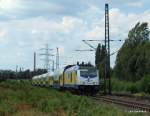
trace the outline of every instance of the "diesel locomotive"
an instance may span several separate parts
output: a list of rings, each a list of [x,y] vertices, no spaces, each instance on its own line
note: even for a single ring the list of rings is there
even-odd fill
[[[36,76],[35,75],[32,79],[32,83],[33,85],[42,86],[51,87],[61,89],[73,90],[78,91],[82,93],[89,93],[94,94],[98,92],[99,88],[99,74],[97,69],[93,66],[71,65],[69,65],[64,68],[60,69],[59,69],[53,72],[40,75]]]

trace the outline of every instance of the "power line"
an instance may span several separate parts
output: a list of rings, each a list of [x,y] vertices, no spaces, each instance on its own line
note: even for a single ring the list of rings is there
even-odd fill
[[[83,50],[74,50],[77,51],[82,51],[80,52],[85,51],[96,51],[92,49],[85,49]]]
[[[96,50],[96,48],[94,47],[85,40],[82,40],[83,42],[93,49]]]
[[[89,49],[78,49],[74,51],[81,52],[89,52],[89,51],[93,52],[94,51],[95,52],[97,50]],[[117,53],[119,50],[116,51],[111,53],[110,52],[110,56],[111,56]]]
[[[74,51],[86,52],[87,51],[96,51],[96,48],[92,45],[89,43],[87,42],[92,42],[96,41],[97,43],[97,41],[104,42],[108,42],[108,40],[82,40],[83,42],[91,48],[93,49],[86,49],[78,50],[78,49]],[[109,41],[109,42],[120,41],[118,42],[122,41],[126,41],[124,40],[119,39],[117,40],[113,39],[115,40],[112,39],[110,40]],[[116,52],[110,53],[110,57],[111,56],[118,52],[117,50]]]
[[[122,40],[120,39],[117,40],[113,39],[115,40],[112,39],[108,41],[111,41],[109,42],[114,41],[124,41],[126,40]],[[105,40],[81,40],[84,41],[104,41],[105,43]],[[107,41],[107,40],[106,39],[106,41]]]

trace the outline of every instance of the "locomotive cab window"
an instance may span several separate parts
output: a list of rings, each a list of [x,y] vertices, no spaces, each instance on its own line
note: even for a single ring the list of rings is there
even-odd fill
[[[86,78],[90,77],[91,78],[97,77],[97,70],[94,68],[89,68],[85,69],[81,69],[80,72],[80,76]]]

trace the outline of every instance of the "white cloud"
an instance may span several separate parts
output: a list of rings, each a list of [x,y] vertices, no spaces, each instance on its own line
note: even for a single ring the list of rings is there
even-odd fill
[[[63,30],[68,33],[75,29],[77,27],[83,24],[83,21],[81,19],[70,17],[63,17],[62,19],[62,23],[60,24],[63,24],[59,26],[61,27],[62,25]]]
[[[0,0],[0,15],[1,19],[0,20],[10,20],[23,19],[27,19],[33,17],[37,17],[41,16],[41,14],[48,17],[52,15],[60,14],[60,13],[65,11],[65,7],[63,5],[53,2],[52,2],[45,0],[40,1],[42,0]]]
[[[111,24],[109,25],[112,25],[114,27],[119,27],[125,30],[129,30],[131,28],[138,22],[146,22],[150,23],[150,10],[148,10],[142,13],[136,13],[138,14],[134,13],[126,13],[122,12],[118,9],[111,9],[110,12],[110,18]]]
[[[5,37],[6,39],[8,32],[7,34],[7,30],[3,29],[0,29],[0,40],[5,40]]]
[[[50,48],[56,49],[58,46],[60,50],[60,55],[63,56],[72,57],[69,62],[84,61],[91,61],[93,64],[95,57],[94,52],[75,52],[76,49],[91,49],[81,41],[84,39],[104,39],[104,26],[105,28],[104,19],[104,10],[98,7],[91,4],[87,9],[75,16],[69,15],[63,15],[59,17],[55,18],[48,17],[40,13],[41,16],[32,17],[21,19],[6,21],[0,23],[0,39],[8,37],[2,41],[6,41],[7,45],[2,44],[0,47],[0,52],[4,54],[7,58],[2,60],[0,59],[0,63],[4,65],[8,62],[6,61],[9,60],[8,68],[10,65],[15,67],[14,64],[23,65],[27,66],[32,67],[33,58],[33,52],[35,51],[39,52],[38,49],[40,49],[45,43],[49,43]],[[118,8],[110,8],[110,39],[125,39],[129,30],[139,21],[148,21],[150,25],[150,11],[148,10],[142,13],[129,13],[125,12]],[[122,43],[118,43],[114,42],[116,43],[111,43],[111,52],[117,51],[120,47]],[[114,56],[111,63],[113,67],[115,59]],[[90,43],[96,47],[98,43]],[[61,65],[65,61],[62,59]],[[38,62],[40,67],[42,63]],[[10,46],[9,48],[6,46]],[[5,29],[2,28],[5,27]]]
[[[127,6],[140,8],[144,6],[143,2],[141,1],[137,1],[135,2],[131,2],[127,4]]]
[[[10,10],[17,7],[19,2],[18,0],[0,0],[0,9],[5,10]]]
[[[103,40],[104,38],[104,28],[102,27],[97,26],[93,28],[93,29],[86,33],[86,35],[87,39],[100,40],[100,39]]]
[[[23,20],[15,21],[17,27],[21,29],[25,29],[29,30],[32,34],[37,34],[43,32],[43,33],[46,32],[53,34],[57,32],[66,33],[68,33],[75,29],[76,27],[82,25],[82,20],[77,18],[68,16],[65,16],[60,19],[62,20],[49,20],[48,18],[42,17],[37,17]]]

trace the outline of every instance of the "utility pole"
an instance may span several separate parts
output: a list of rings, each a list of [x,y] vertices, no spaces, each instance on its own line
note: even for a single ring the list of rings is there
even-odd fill
[[[111,94],[111,84],[110,69],[110,43],[109,28],[109,8],[108,4],[105,4],[105,46],[106,50],[105,59],[105,71],[104,86],[104,92],[106,92],[106,80],[107,78],[109,82],[108,83],[108,93]]]
[[[53,63],[52,66],[52,70],[54,73],[55,68],[54,70],[54,60],[51,62]]]
[[[87,50],[75,50],[78,51],[94,51],[97,49],[89,43],[87,42],[92,42],[96,41],[100,42],[98,41],[102,42],[101,41],[105,43],[105,47],[106,51],[105,56],[105,69],[104,84],[104,94],[106,94],[107,92],[107,88],[108,90],[109,95],[110,93],[111,95],[111,84],[110,69],[110,56],[111,56],[118,52],[119,51],[114,52],[110,54],[110,42],[120,41],[119,42],[124,41],[125,40],[117,39],[119,40],[114,39],[110,39],[109,32],[110,34],[109,29],[109,5],[107,4],[105,4],[105,39],[103,40],[82,40],[84,43],[88,45],[91,49]],[[107,87],[107,80],[109,81],[108,84],[108,89]]]
[[[44,59],[40,59],[43,60],[45,62],[44,67],[48,72],[49,70],[49,66],[50,56],[54,56],[51,54],[50,55],[50,51],[54,50],[52,49],[50,49],[48,43],[47,45],[46,43],[45,48],[41,48],[40,50],[45,50],[42,52],[45,52],[40,54],[41,56],[45,56],[45,58]]]
[[[36,52],[34,52],[34,74],[36,71]]]
[[[18,71],[18,65],[16,65],[16,74]]]
[[[18,65],[16,65],[16,79],[18,79]]]
[[[59,48],[57,48],[56,59],[56,70],[59,69]]]

